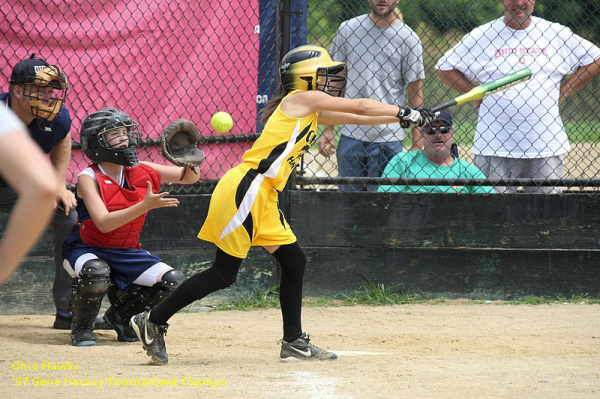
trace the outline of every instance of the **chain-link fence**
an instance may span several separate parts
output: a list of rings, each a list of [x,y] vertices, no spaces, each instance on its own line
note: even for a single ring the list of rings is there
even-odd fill
[[[461,76],[471,84],[482,83],[525,66],[533,70],[532,81],[486,98],[476,111],[472,102],[452,108],[453,141],[461,169],[446,166],[433,167],[410,151],[421,133],[390,125],[385,131],[334,127],[332,133],[337,150],[328,157],[320,154],[318,142],[307,152],[295,178],[295,185],[307,189],[338,189],[347,185],[362,189],[382,183],[398,183],[398,178],[414,187],[445,188],[441,191],[460,191],[465,187],[481,186],[471,166],[476,163],[492,182],[527,187],[575,186],[589,188],[598,186],[598,146],[600,123],[599,77],[592,79],[593,69],[582,72],[581,67],[596,59],[600,37],[600,2],[593,0],[547,0],[543,1],[503,0],[515,21],[522,19],[524,10],[535,5],[533,28],[516,29],[503,25],[504,8],[501,1],[417,0],[398,4],[397,20],[388,27],[375,27],[387,17],[369,18],[368,13],[386,14],[389,1],[376,2],[372,11],[369,0],[283,1],[254,0],[244,3],[195,2],[147,0],[142,2],[107,0],[66,1],[0,0],[2,77],[6,92],[13,65],[33,53],[64,69],[70,83],[67,103],[72,119],[73,156],[67,181],[72,184],[88,162],[79,150],[79,127],[86,114],[108,106],[122,109],[140,124],[147,137],[139,158],[164,163],[156,144],[161,131],[173,119],[186,118],[199,124],[206,160],[201,170],[205,181],[185,190],[197,192],[209,189],[230,167],[235,166],[263,128],[257,121],[257,111],[274,93],[278,84],[277,65],[282,53],[304,42],[321,45],[348,63],[349,95],[372,96],[384,94],[387,102],[418,105],[421,92],[424,104],[433,106],[457,96]],[[210,117],[217,111],[227,111],[234,117],[234,128],[226,135],[219,135],[210,128]],[[435,132],[420,139],[439,153],[446,147],[448,133]],[[435,70],[461,72],[456,76],[436,76]],[[559,94],[571,94],[569,89],[579,89],[563,101]],[[351,160],[352,153],[361,150],[360,159]],[[402,149],[411,156],[394,157]],[[570,82],[560,91],[560,83]],[[346,162],[342,150],[350,154]],[[567,29],[543,20],[559,23]]]
[[[255,138],[257,129],[256,114],[259,79],[264,70],[273,69],[274,57],[260,65],[259,43],[260,39],[258,0],[237,4],[152,0],[141,1],[85,0],[79,2],[56,0],[43,1],[21,0],[0,1],[2,38],[0,38],[3,91],[8,92],[8,81],[15,64],[33,53],[51,63],[58,65],[67,75],[70,85],[66,103],[72,119],[73,158],[67,178],[68,183],[74,183],[77,175],[89,162],[79,149],[79,130],[85,115],[106,107],[120,108],[140,124],[146,144],[139,152],[140,159],[163,163],[156,140],[171,121],[180,118],[188,119],[198,124],[206,157],[201,174],[209,183],[215,181],[241,160],[241,156]],[[220,135],[211,128],[210,119],[216,111],[225,111],[231,114],[235,122],[233,129],[226,135]],[[193,188],[197,191],[206,185],[198,185]]]
[[[362,0],[310,2],[308,18],[308,41],[329,49],[334,59],[347,62],[348,70],[347,96],[375,98],[390,103],[419,105],[419,86],[415,81],[421,81],[425,105],[433,106],[447,101],[480,83],[485,83],[524,68],[529,68],[534,73],[530,81],[484,99],[483,103],[469,103],[453,107],[453,133],[428,135],[437,129],[424,129],[420,132],[402,131],[398,126],[383,128],[344,126],[334,128],[335,151],[325,149],[326,140],[305,157],[298,182],[314,187],[314,183],[342,184],[348,190],[375,188],[366,184],[378,181],[369,177],[379,176],[409,179],[399,186],[382,188],[394,191],[469,192],[460,179],[482,177],[472,165],[476,164],[492,183],[513,184],[512,190],[496,186],[496,191],[511,191],[522,185],[522,191],[555,192],[554,185],[594,188],[599,171],[598,144],[600,101],[597,95],[600,84],[600,77],[591,78],[600,68],[600,2],[588,0],[563,1],[485,0],[477,2],[458,0],[440,2],[431,0],[400,2],[396,16],[385,15],[391,2]],[[416,154],[408,151],[420,134],[424,153]],[[456,156],[449,161],[445,157],[450,151],[452,142],[456,148]],[[483,191],[476,181],[464,181],[471,189]],[[399,141],[405,152],[390,159],[389,154],[398,152]],[[439,179],[457,179],[441,187]],[[531,25],[527,21],[527,13],[532,12],[534,17]],[[313,178],[343,176],[344,180]],[[445,140],[447,149],[440,150]]]

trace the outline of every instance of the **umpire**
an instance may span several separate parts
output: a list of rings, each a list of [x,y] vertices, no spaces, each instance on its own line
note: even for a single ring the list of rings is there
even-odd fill
[[[62,247],[64,241],[71,231],[76,221],[76,200],[74,194],[66,187],[66,175],[71,157],[71,139],[70,134],[71,118],[65,104],[68,86],[67,78],[57,66],[49,65],[45,60],[36,58],[34,53],[30,58],[19,62],[12,71],[8,93],[0,93],[0,100],[4,106],[11,109],[27,127],[32,138],[50,158],[60,184],[57,200],[57,210],[50,224],[53,230],[53,242],[56,273],[53,288],[53,299],[57,310],[54,329],[71,329],[70,299],[72,279],[63,268]],[[0,177],[0,211],[10,212],[17,200],[17,195]]]

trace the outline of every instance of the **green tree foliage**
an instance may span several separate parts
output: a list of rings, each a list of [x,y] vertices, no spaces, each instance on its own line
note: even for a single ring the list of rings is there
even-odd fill
[[[433,0],[410,1],[400,7],[404,12],[406,22],[411,26],[423,22],[432,27],[440,34],[453,31],[467,32],[484,23],[501,15],[502,11],[502,7],[498,0],[484,0],[480,1],[464,0],[445,1]]]
[[[499,0],[480,0],[476,1],[468,0],[402,0],[398,7],[402,12],[406,23],[413,28],[423,22],[432,27],[441,35],[451,31],[467,32],[502,15],[503,7]],[[534,15],[568,26],[575,32],[592,41],[600,41],[600,2],[596,0],[537,0]],[[322,1],[310,0],[308,17],[309,21],[309,27],[315,28],[310,39],[319,39],[330,43],[341,22],[356,16],[369,12],[368,0],[326,0]]]

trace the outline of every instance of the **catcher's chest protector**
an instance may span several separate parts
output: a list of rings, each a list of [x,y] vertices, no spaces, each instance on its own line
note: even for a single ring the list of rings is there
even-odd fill
[[[147,182],[151,180],[154,194],[160,190],[160,177],[154,169],[145,165],[124,168],[125,177],[130,189],[123,188],[116,182],[100,171],[96,164],[90,166],[96,174],[102,199],[109,212],[124,209],[142,201],[147,192]],[[146,213],[109,233],[102,233],[95,225],[92,219],[85,220],[80,227],[80,238],[85,245],[101,247],[136,248],[140,249],[139,239],[146,217]]]

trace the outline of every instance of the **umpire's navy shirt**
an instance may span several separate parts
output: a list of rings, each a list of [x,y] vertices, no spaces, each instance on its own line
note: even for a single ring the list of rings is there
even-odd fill
[[[63,103],[56,118],[52,122],[42,118],[36,118],[27,126],[30,134],[34,141],[36,141],[46,155],[54,147],[67,136],[71,128],[71,118],[68,110]],[[8,98],[8,93],[0,93],[0,101],[5,104],[10,108],[10,102]]]
[[[68,110],[63,103],[59,113],[52,122],[42,118],[35,118],[27,127],[32,138],[46,154],[50,152],[52,148],[62,141],[68,134],[71,128],[71,118]],[[0,106],[6,106],[10,109],[9,93],[0,93]],[[0,177],[0,187],[5,187],[8,185]]]

